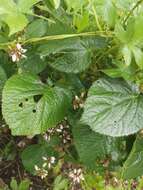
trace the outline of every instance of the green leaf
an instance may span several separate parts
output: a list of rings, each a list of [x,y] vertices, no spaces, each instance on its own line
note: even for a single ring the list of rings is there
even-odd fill
[[[119,156],[118,147],[118,139],[98,134],[91,130],[89,126],[78,124],[73,128],[73,132],[74,142],[79,155],[81,161],[87,166],[92,169],[94,169],[97,171],[101,168],[98,168],[103,166],[102,165],[98,164],[109,156],[114,159],[114,155],[116,154],[117,160]]]
[[[131,20],[130,18],[127,24],[126,31],[119,21],[118,23],[117,23],[115,27],[115,33],[118,39],[127,46],[132,43],[132,41],[134,34],[135,29],[134,27],[134,23],[135,23],[134,19],[131,18]]]
[[[10,186],[12,190],[18,190],[18,186],[17,182],[13,177],[10,183]]]
[[[37,76],[28,73],[26,74],[15,75],[7,81],[3,91],[2,106],[3,117],[4,117],[7,123],[11,129],[13,135],[32,135],[39,134],[43,132],[48,128],[54,126],[64,118],[70,105],[71,101],[71,95],[65,90],[61,88],[57,87],[50,87],[42,83]]]
[[[24,166],[24,168],[28,171],[33,174],[36,174],[35,167],[36,164],[38,167],[42,167],[43,161],[42,157],[46,157],[57,156],[57,155],[53,149],[54,148],[49,147],[45,144],[38,144],[29,146],[22,152],[21,156],[22,162]]]
[[[135,28],[134,27],[135,23],[135,19],[134,18],[130,18],[127,23],[126,32],[126,43],[130,45],[132,43],[133,35],[134,37]]]
[[[0,15],[12,13],[13,11],[13,14],[16,10],[16,5],[13,0],[0,0]]]
[[[137,64],[142,71],[143,68],[143,53],[141,49],[137,47],[133,47],[132,49],[135,59],[135,60]]]
[[[17,4],[19,11],[24,13],[28,13],[33,5],[39,2],[41,0],[27,0],[29,1],[25,0],[18,0],[18,4]]]
[[[118,8],[122,9],[124,11],[129,11],[131,7],[131,4],[134,3],[134,0],[127,0],[121,1],[123,0],[119,0],[115,2],[117,3],[115,4],[119,7]]]
[[[114,74],[113,75],[115,74],[117,78],[121,78],[121,77],[127,81],[131,81],[134,82],[135,80],[136,73],[138,69],[138,66],[133,62],[128,66],[123,63],[125,62],[115,60],[114,59],[112,63],[118,68],[116,68],[117,72],[117,73],[111,73],[111,75]],[[108,74],[108,71],[107,72]]]
[[[47,28],[47,35],[49,36],[54,35],[58,35],[63,34],[61,35],[66,34],[71,34],[75,32],[76,31],[72,28],[66,23],[67,24],[62,24],[62,23],[58,21],[55,23],[49,24]]]
[[[133,43],[138,43],[143,40],[143,32],[142,34],[143,28],[143,16],[137,16],[135,20],[134,27],[134,35],[132,39]]]
[[[44,35],[45,35],[46,31],[47,31],[48,23],[45,21],[41,19],[37,19],[35,20],[31,23],[29,24],[26,30],[25,34],[26,38],[30,38],[41,37]]]
[[[110,69],[103,69],[102,72],[109,76],[113,78],[117,78],[122,76],[121,70],[117,68],[112,68]]]
[[[11,77],[16,71],[17,73],[17,69],[15,64],[11,64],[10,60],[9,62],[9,57],[6,52],[2,51],[0,53],[0,65],[4,70],[7,76],[7,78]],[[0,75],[5,76],[3,74]]]
[[[60,1],[62,0],[50,0],[53,5],[55,9],[58,9],[60,5]]]
[[[81,9],[86,2],[87,1],[79,0],[71,0],[73,1],[69,0],[65,0],[66,3],[69,11],[72,9],[76,12]]]
[[[122,48],[122,52],[125,62],[126,66],[129,66],[131,64],[132,58],[132,53],[131,49],[127,46],[126,45]]]
[[[89,26],[89,13],[85,12],[81,15],[78,14],[74,16],[74,18],[73,22],[76,27],[78,31],[79,32],[83,31],[85,29]]]
[[[4,69],[2,69],[4,68],[0,66],[0,95],[2,92],[2,90],[7,79],[7,76]]]
[[[132,150],[127,160],[126,161],[123,166],[122,173],[122,178],[126,179],[130,179],[138,177],[143,175],[143,169],[142,171],[143,165],[143,137],[139,135],[138,135],[135,142],[134,143]]]
[[[126,32],[121,24],[118,22],[115,27],[115,34],[116,36],[122,43],[126,43],[127,42],[126,37],[127,39],[126,34]]]
[[[31,183],[29,179],[24,179],[26,180],[22,180],[19,186],[19,189],[17,190],[29,190],[29,187]]]
[[[44,0],[47,7],[51,9],[53,13],[51,14],[55,14],[55,12],[56,10],[58,14],[58,9],[57,11],[58,7],[60,10],[61,6],[60,8],[61,0]],[[55,10],[54,11],[54,9],[55,9]]]
[[[55,58],[53,56],[53,61],[49,62],[50,65],[54,68],[60,71],[70,73],[76,73],[81,72],[88,68],[91,63],[91,49],[87,48],[84,43],[84,42],[79,39],[67,39],[69,40],[51,41],[50,41],[46,44],[41,46],[39,49],[41,56],[47,56],[51,54],[60,55]]]
[[[85,37],[83,40],[86,47],[91,50],[96,51],[94,50],[99,50],[103,48],[107,48],[108,45],[107,40],[106,38],[97,36],[98,37]]]
[[[54,185],[53,190],[68,190],[69,183],[68,179],[64,178],[60,175],[61,176],[57,176],[54,182]]]
[[[24,29],[28,23],[28,21],[24,14],[18,13],[17,12],[15,13],[16,12],[9,14],[5,15],[4,19],[3,19],[5,23],[7,23],[9,27],[10,30],[9,35],[9,36],[15,33]]]
[[[106,1],[105,0],[104,10],[104,14],[103,12],[104,16],[104,19],[108,25],[110,27],[114,27],[116,22],[117,16],[117,14],[115,6],[114,6],[112,1],[110,0]]]
[[[13,2],[13,0],[0,0],[0,12],[1,16],[0,20],[1,20],[8,24],[10,30],[9,35],[11,35],[21,30],[27,25],[28,21],[26,17],[17,10],[17,6],[16,3]]]
[[[47,65],[47,62],[43,59],[36,53],[35,54],[36,50],[34,49],[31,50],[33,51],[28,51],[26,55],[27,55],[27,58],[25,59],[21,59],[18,63],[18,67],[24,72],[28,72],[38,74],[44,70]]]
[[[12,0],[0,0],[0,11],[1,17],[0,19],[6,23],[7,23],[10,29],[9,35],[11,35],[24,29],[24,27],[28,24],[28,20],[27,19],[23,13],[28,13],[30,12],[30,8],[36,3],[40,1],[41,0],[19,0],[17,4]]]
[[[97,174],[99,173],[93,174],[92,172],[88,172],[88,173],[84,175],[85,182],[81,185],[85,186],[84,189],[89,190],[96,188],[96,189],[100,190],[105,189],[105,182],[103,177],[102,176],[102,175]],[[107,189],[107,186],[106,187]]]
[[[100,79],[93,84],[89,91],[87,100],[86,100],[84,108],[84,112],[81,121],[86,124],[90,126],[94,131],[99,133],[111,136],[123,136],[135,133],[142,129],[143,109],[143,98],[142,94],[140,94],[137,87],[129,85],[125,82],[120,80]]]

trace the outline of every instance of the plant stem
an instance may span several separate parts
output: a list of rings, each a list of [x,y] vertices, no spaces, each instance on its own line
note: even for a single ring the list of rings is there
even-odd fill
[[[74,34],[64,34],[60,35],[46,36],[38,38],[30,38],[32,39],[17,41],[23,45],[28,44],[34,43],[42,41],[46,40],[44,41],[59,40],[69,38],[79,37],[88,36],[94,36],[109,37],[113,37],[113,34],[115,33],[111,32],[108,31],[108,33],[105,31],[98,31],[94,32],[89,32]],[[7,48],[7,47],[12,45],[18,42],[14,41],[11,41],[11,42],[2,43],[1,42],[0,47]]]
[[[114,35],[111,33],[106,34],[106,32],[104,31],[98,31],[96,32],[88,32],[76,34],[64,34],[60,35],[46,36],[39,38],[35,38],[29,39],[23,42],[22,43],[22,44],[26,44],[30,43],[39,42],[44,40],[49,41],[54,40],[58,40],[63,39],[76,37],[91,36],[98,36],[107,37],[111,37]]]
[[[41,19],[42,19],[52,23],[56,23],[54,21],[41,15],[39,15],[32,13],[27,14]]]
[[[133,13],[136,8],[143,2],[143,0],[141,0],[137,1],[137,2],[134,6],[130,11],[124,21],[123,24],[125,24],[129,18]]]
[[[91,1],[92,0],[88,0],[90,1],[88,2],[92,4],[92,8],[94,15],[97,26],[100,32],[101,30],[102,32],[102,28],[99,22],[98,16],[95,8]]]

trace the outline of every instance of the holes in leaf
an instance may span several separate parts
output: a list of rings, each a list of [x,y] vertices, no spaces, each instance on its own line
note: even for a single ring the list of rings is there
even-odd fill
[[[42,83],[46,84],[47,82],[47,80],[45,79],[41,79]]]
[[[34,97],[34,100],[35,103],[39,102],[39,101],[42,97],[42,95],[34,95],[33,99]]]
[[[33,109],[32,112],[35,113],[36,113],[36,109]]]
[[[26,98],[25,101],[28,101],[28,98]]]
[[[46,84],[47,82],[47,81],[46,77],[48,73],[47,73],[45,71],[41,72],[40,74],[38,74],[42,83]]]
[[[19,105],[20,108],[23,108],[23,104],[22,101]]]

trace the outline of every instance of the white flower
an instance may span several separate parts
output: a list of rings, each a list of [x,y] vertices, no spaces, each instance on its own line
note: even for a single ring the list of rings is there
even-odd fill
[[[36,174],[40,177],[42,178],[40,179],[43,179],[47,177],[48,173],[49,172],[45,169],[43,168],[39,168],[36,164],[34,167],[36,171]]]
[[[43,137],[45,140],[46,141],[50,142],[49,141],[51,140],[51,136],[45,133],[43,136]]]
[[[50,160],[51,164],[54,164],[56,159],[54,159],[56,158],[52,156]]]
[[[47,165],[47,164],[46,161],[42,166],[44,169]]]
[[[14,62],[19,61],[19,60],[16,55],[17,54],[11,54],[12,60]]]
[[[72,180],[73,184],[80,184],[80,182],[84,180],[83,174],[82,173],[82,169],[80,168],[78,169],[74,169],[69,172],[69,178]]]
[[[45,161],[49,160],[47,158],[43,156],[42,159]]]
[[[48,173],[48,171],[44,169],[42,169],[42,173],[40,177],[42,178],[40,179],[43,179],[47,177]]]
[[[53,156],[48,158],[46,157],[42,157],[42,158],[45,162],[44,161],[43,167],[49,166],[48,167],[48,169],[51,169],[52,165],[56,163],[55,162],[56,158]]]
[[[39,169],[40,169],[36,164],[34,167],[37,172]]]
[[[21,44],[17,43],[16,45],[17,49],[23,53],[24,53],[28,50],[22,48]]]
[[[49,159],[48,168],[50,169],[53,164],[54,164],[56,159],[54,158],[56,157],[50,157]]]
[[[56,132],[61,133],[62,131],[62,129],[58,129],[57,127]]]
[[[23,54],[25,54],[27,50],[22,48],[21,44],[17,43],[15,47],[10,47],[9,54],[11,57],[13,62],[17,62],[21,60],[19,59],[26,58],[26,55]]]

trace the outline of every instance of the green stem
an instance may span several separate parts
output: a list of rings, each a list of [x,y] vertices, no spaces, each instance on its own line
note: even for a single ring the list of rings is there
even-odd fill
[[[99,21],[97,13],[95,8],[91,1],[92,0],[89,0],[89,4],[90,2],[92,5],[92,8],[94,15],[97,26],[100,32],[101,30],[102,32],[102,28]]]
[[[137,2],[134,6],[130,11],[124,21],[123,24],[125,24],[129,18],[133,13],[136,8],[143,2],[143,0],[141,0],[137,1]]]
[[[12,45],[16,43],[15,39],[14,41],[4,43],[0,43],[0,49],[3,48],[1,49],[6,49],[7,47]]]
[[[28,44],[39,42],[44,41],[59,40],[65,39],[68,38],[80,37],[91,36],[96,36],[109,37],[113,37],[113,32],[108,32],[108,33],[105,31],[98,31],[94,32],[89,32],[74,34],[64,34],[60,35],[46,36],[38,38],[30,38],[32,39],[17,41],[23,45]],[[1,42],[0,47],[4,47],[7,48],[7,47],[12,45],[16,43],[16,41],[11,41],[13,42],[2,43]]]
[[[90,36],[96,36],[109,37],[113,37],[113,34],[111,33],[106,34],[106,32],[102,31],[103,32],[98,31],[96,32],[88,32],[76,34],[64,34],[60,35],[46,36],[39,38],[35,38],[29,39],[21,43],[24,44],[33,43],[42,41],[47,40],[45,41],[58,40],[69,38],[77,37]]]
[[[54,21],[41,15],[39,15],[32,13],[27,14],[41,19],[42,19],[52,23],[56,23]]]

